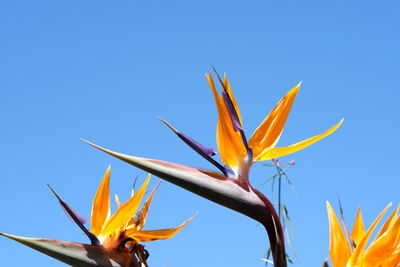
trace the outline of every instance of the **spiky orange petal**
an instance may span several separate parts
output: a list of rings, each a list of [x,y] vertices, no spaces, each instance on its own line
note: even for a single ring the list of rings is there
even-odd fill
[[[269,114],[266,118],[255,131],[249,141],[249,145],[252,149],[253,155],[255,159],[261,157],[268,150],[274,147],[277,143],[281,135],[288,116],[301,84],[300,83],[292,89],[283,97]]]
[[[211,74],[205,74],[215,99],[216,104],[218,112],[217,137],[217,144],[219,153],[222,161],[227,165],[232,167],[234,166],[238,166],[240,159],[246,155],[246,150],[241,137],[240,133],[235,131],[233,127],[229,113],[222,98],[218,93],[215,87]],[[236,111],[239,113],[239,110]]]
[[[326,202],[328,214],[330,233],[329,249],[330,255],[331,260],[334,267],[345,267],[347,261],[350,257],[350,253],[351,254],[349,245],[346,239],[345,235],[335,214],[329,202]]]
[[[149,182],[151,174],[149,175],[145,181],[142,186],[128,201],[121,205],[118,209],[113,215],[106,223],[103,228],[100,234],[104,236],[109,235],[122,226],[126,225],[132,217],[136,212],[140,204],[144,194],[145,194],[146,188]]]
[[[363,236],[364,236],[365,232],[364,224],[363,222],[361,209],[359,208],[357,212],[356,218],[352,229],[351,237],[357,246],[357,243],[358,245],[360,241]]]
[[[363,263],[365,267],[372,267],[379,266],[389,259],[395,252],[397,248],[399,242],[400,232],[400,217],[397,217],[392,225],[375,241],[371,244],[365,253],[364,260],[363,258]]]
[[[260,161],[269,160],[275,158],[281,157],[298,151],[303,149],[320,140],[324,138],[332,133],[337,130],[342,123],[343,119],[341,121],[329,129],[325,132],[321,134],[305,140],[289,146],[287,147],[283,147],[273,148],[269,150],[266,150],[257,158],[254,160]]]
[[[347,263],[346,267],[362,266],[362,261],[365,253],[364,251],[371,235],[376,226],[384,215],[391,205],[391,202],[380,214],[374,221],[356,247]]]
[[[126,233],[127,237],[129,237],[133,239],[138,242],[149,241],[153,241],[163,239],[168,239],[172,237],[177,233],[188,223],[197,215],[194,215],[179,226],[175,228],[167,229],[140,231],[137,231],[133,229],[127,230]]]
[[[91,230],[94,235],[98,236],[100,233],[105,222],[110,216],[110,198],[109,189],[110,177],[111,167],[108,167],[107,171],[106,171],[97,191],[93,201],[91,215]]]

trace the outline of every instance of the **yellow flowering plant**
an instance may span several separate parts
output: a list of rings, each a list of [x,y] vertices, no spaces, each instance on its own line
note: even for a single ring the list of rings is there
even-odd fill
[[[329,252],[331,261],[333,267],[396,267],[400,266],[400,216],[398,215],[399,207],[397,207],[384,223],[378,232],[375,238],[371,240],[371,236],[374,230],[392,204],[389,204],[378,216],[366,231],[364,227],[364,222],[362,218],[361,210],[359,208],[353,226],[351,233],[347,228],[344,222],[342,227],[331,205],[327,201],[327,208],[329,223],[330,234],[329,247]]]
[[[212,148],[203,145],[186,135],[180,132],[164,120],[160,118],[175,134],[193,149],[217,168],[218,172],[157,160],[130,156],[105,149],[84,140],[91,145],[111,155],[203,197],[248,216],[260,222],[267,230],[275,266],[283,267],[287,266],[284,239],[281,223],[272,204],[265,195],[250,185],[249,179],[251,167],[255,162],[269,160],[299,151],[331,134],[341,125],[341,121],[323,133],[305,140],[286,147],[276,147],[297,94],[300,87],[299,83],[282,98],[256,130],[247,142],[240,112],[226,75],[222,80],[217,73],[222,89],[222,94],[218,93],[211,74],[207,73],[206,77],[215,100],[218,113],[217,132],[217,141],[218,151],[223,164],[219,163],[212,157],[217,154]]]
[[[139,190],[133,194],[125,203],[121,204],[118,197],[116,195],[116,201],[118,208],[115,213],[111,216],[109,186],[111,169],[108,168],[100,184],[92,204],[91,221],[91,232],[84,225],[87,221],[72,209],[66,202],[62,200],[54,190],[49,186],[52,191],[69,217],[78,225],[89,238],[91,242],[91,245],[49,239],[20,237],[1,233],[3,235],[66,263],[75,266],[112,266],[116,267],[120,266],[129,267],[148,266],[146,261],[149,254],[139,242],[152,241],[170,238],[182,229],[193,217],[187,220],[176,228],[156,230],[143,230],[150,206],[159,183],[152,191],[141,209],[139,209],[140,205],[150,179],[150,174]]]

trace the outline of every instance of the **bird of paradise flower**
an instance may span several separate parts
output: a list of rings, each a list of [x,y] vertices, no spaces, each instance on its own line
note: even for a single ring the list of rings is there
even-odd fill
[[[358,209],[352,232],[348,230],[343,219],[343,229],[341,226],[338,219],[329,202],[326,202],[329,222],[330,234],[329,249],[330,257],[333,267],[396,267],[400,266],[400,217],[398,214],[399,207],[398,206],[385,222],[367,248],[372,233],[380,221],[391,205],[390,203],[378,216],[367,230],[365,231],[363,219],[362,218],[361,209]]]
[[[287,266],[283,232],[281,224],[273,206],[266,196],[251,186],[249,180],[250,168],[255,162],[268,160],[290,154],[305,148],[331,134],[340,126],[343,120],[321,134],[286,147],[275,147],[281,135],[288,116],[301,84],[297,85],[282,98],[253,134],[249,141],[247,141],[240,112],[226,75],[225,74],[223,81],[215,70],[215,72],[222,87],[222,95],[218,94],[211,73],[205,74],[215,100],[218,113],[217,134],[217,141],[218,151],[223,164],[216,161],[213,157],[217,153],[211,148],[203,145],[176,129],[161,118],[160,119],[181,139],[204,158],[214,165],[221,173],[207,171],[202,169],[156,160],[130,156],[108,150],[82,139],[89,144],[111,155],[179,186],[203,197],[253,218],[265,226],[268,233],[271,249],[275,266],[283,267]]]
[[[152,191],[142,208],[138,211],[141,202],[150,179],[150,174],[139,190],[131,195],[131,198],[122,205],[116,195],[116,200],[118,208],[116,212],[111,216],[110,209],[110,198],[109,189],[111,168],[109,166],[100,184],[92,204],[91,221],[91,232],[84,225],[87,221],[72,209],[66,202],[62,200],[54,190],[49,186],[68,216],[77,224],[90,239],[91,245],[62,241],[46,239],[20,237],[2,233],[0,234],[30,247],[57,259],[65,263],[75,266],[119,266],[132,267],[147,266],[147,259],[149,254],[139,242],[152,241],[171,238],[185,226],[193,217],[187,220],[176,228],[156,230],[143,230],[147,215],[156,190],[160,183]]]

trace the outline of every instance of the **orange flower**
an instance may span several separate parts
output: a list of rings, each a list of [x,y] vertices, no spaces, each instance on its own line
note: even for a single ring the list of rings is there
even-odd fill
[[[238,105],[235,99],[228,80],[226,76],[222,79],[217,75],[222,88],[221,96],[217,91],[211,73],[207,73],[206,77],[215,99],[218,114],[217,133],[217,144],[219,153],[224,166],[215,161],[212,156],[216,154],[213,150],[200,144],[184,134],[179,132],[164,120],[160,118],[163,122],[177,134],[180,138],[197,152],[217,167],[227,178],[236,178],[244,185],[248,185],[249,181],[249,172],[251,167],[255,162],[269,160],[287,155],[301,150],[331,134],[342,124],[343,120],[338,123],[323,133],[286,147],[275,147],[279,140],[288,116],[301,84],[301,82],[293,88],[282,98],[256,130],[248,142],[244,132],[242,119]]]
[[[129,243],[136,243],[144,241],[152,241],[171,238],[185,226],[192,218],[189,219],[176,228],[159,230],[142,230],[145,223],[150,205],[158,185],[153,190],[141,210],[137,211],[141,202],[146,190],[151,175],[149,175],[143,185],[136,193],[132,194],[131,198],[123,204],[120,204],[117,196],[118,210],[110,217],[110,201],[109,192],[110,168],[108,168],[94,198],[92,207],[91,222],[91,231],[99,240],[101,244],[107,248],[116,248]]]
[[[151,241],[170,238],[182,229],[193,217],[187,220],[176,228],[156,230],[143,230],[150,205],[159,184],[153,190],[143,206],[139,211],[139,207],[150,179],[150,174],[139,190],[131,196],[129,200],[122,204],[119,201],[118,197],[115,198],[119,209],[111,216],[109,191],[110,173],[111,170],[109,166],[101,182],[93,201],[91,219],[91,232],[84,225],[87,221],[78,214],[65,202],[57,195],[53,189],[49,186],[52,191],[69,217],[81,228],[91,241],[91,245],[72,242],[38,238],[29,238],[16,236],[0,233],[0,234],[30,247],[72,266],[109,266],[140,267],[147,266],[146,260],[148,256],[148,252],[144,248],[139,242],[146,241]]]
[[[329,252],[333,267],[396,267],[400,265],[400,248],[399,244],[400,238],[400,218],[397,207],[380,229],[374,240],[371,241],[368,247],[367,246],[372,233],[377,225],[391,205],[390,203],[374,221],[367,231],[364,230],[364,224],[360,208],[358,211],[351,234],[343,230],[329,202],[327,202],[327,206],[330,231],[330,235]]]

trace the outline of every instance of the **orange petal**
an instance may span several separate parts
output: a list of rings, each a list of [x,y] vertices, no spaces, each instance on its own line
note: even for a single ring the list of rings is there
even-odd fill
[[[93,201],[91,215],[91,228],[94,235],[98,236],[101,231],[105,221],[109,218],[110,214],[110,200],[109,189],[110,177],[111,167],[108,167],[107,171],[106,171],[97,191]]]
[[[386,261],[393,255],[395,254],[399,240],[400,235],[400,217],[397,217],[391,227],[375,241],[371,244],[365,253],[364,257],[363,262],[366,267],[370,266],[371,267],[379,266]]]
[[[379,231],[376,237],[375,236],[375,240],[379,238],[382,234],[384,234],[391,225],[395,222],[397,218],[397,214],[399,209],[399,206],[398,206],[391,215],[386,221]]]
[[[362,262],[364,255],[364,251],[370,237],[377,224],[378,224],[381,219],[391,205],[391,202],[380,214],[374,221],[365,234],[359,242],[353,252],[348,262],[347,266],[362,266]]]
[[[399,266],[400,262],[400,251],[395,252],[384,264],[383,263],[381,267],[391,267],[395,266],[395,267]]]
[[[219,153],[222,161],[227,165],[232,167],[238,165],[240,159],[246,156],[246,150],[242,142],[241,136],[239,132],[235,132],[231,120],[229,113],[222,98],[218,93],[215,87],[211,74],[205,74],[215,99],[216,104],[219,116],[218,115],[217,134],[217,144]],[[239,113],[239,110],[236,111]]]
[[[303,149],[320,140],[324,138],[332,133],[337,130],[342,123],[343,119],[341,121],[329,129],[325,132],[321,134],[305,140],[287,147],[283,147],[273,148],[269,150],[266,150],[257,158],[254,159],[258,161],[269,160],[275,158],[281,157],[298,151]]]
[[[151,174],[149,175],[145,181],[142,186],[128,201],[121,205],[118,209],[113,215],[106,223],[101,231],[101,235],[106,236],[112,233],[117,229],[127,224],[132,217],[136,212],[140,204],[144,194],[145,194],[146,188],[149,182]]]
[[[177,233],[189,222],[198,214],[196,214],[190,218],[176,228],[169,229],[153,230],[143,231],[127,230],[126,233],[127,237],[129,237],[133,239],[138,242],[147,241],[153,241],[163,239],[168,239],[175,235]]]
[[[351,235],[351,237],[355,243],[357,245],[365,233],[364,225],[362,217],[361,209],[359,208],[357,212],[356,218],[354,223]]]
[[[331,260],[334,267],[345,267],[347,261],[350,257],[350,253],[351,254],[349,245],[346,239],[345,235],[335,214],[329,202],[326,202],[328,214],[330,233],[329,249],[330,255]]]
[[[281,135],[288,116],[290,112],[293,103],[300,88],[301,83],[300,83],[292,89],[283,97],[269,114],[266,118],[255,131],[252,136],[249,142],[249,145],[252,149],[253,154],[254,158],[258,158],[268,150],[274,147],[278,141]]]
[[[141,211],[140,218],[137,228],[139,230],[141,230],[143,227],[145,223],[148,212],[155,193],[161,182],[158,182],[156,186],[153,190],[148,198],[145,203]]]

